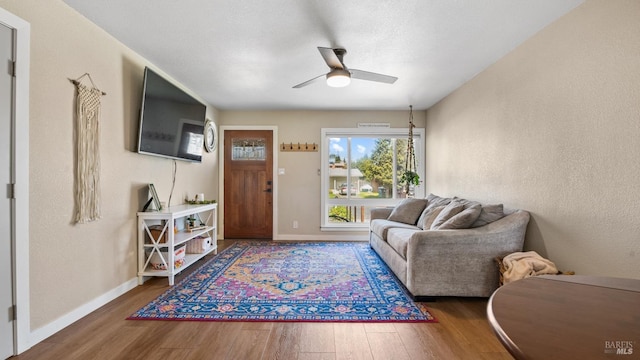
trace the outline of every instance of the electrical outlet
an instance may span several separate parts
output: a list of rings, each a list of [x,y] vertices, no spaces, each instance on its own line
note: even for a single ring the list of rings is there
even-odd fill
[[[295,220],[293,221],[293,225],[292,225],[294,229],[297,229],[298,227],[298,222],[299,221]]]

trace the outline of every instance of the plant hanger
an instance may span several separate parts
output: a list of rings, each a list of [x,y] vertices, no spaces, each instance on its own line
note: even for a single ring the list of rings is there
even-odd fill
[[[405,185],[405,192],[409,197],[409,192],[411,185],[416,186],[420,184],[420,178],[417,172],[417,165],[416,161],[413,137],[413,130],[415,126],[413,122],[413,118],[412,105],[410,105],[409,124],[409,132],[408,137],[405,164],[405,168],[404,172],[401,177],[400,182]]]

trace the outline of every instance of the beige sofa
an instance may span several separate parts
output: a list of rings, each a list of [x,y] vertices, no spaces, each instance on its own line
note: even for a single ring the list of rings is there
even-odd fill
[[[457,198],[443,198],[432,194],[425,199],[406,199],[395,208],[383,208],[373,209],[371,213],[370,236],[370,245],[391,269],[414,297],[422,300],[442,296],[487,297],[499,286],[499,272],[494,259],[523,249],[525,233],[529,219],[529,213],[522,210],[506,209],[501,205],[485,205],[475,202]]]

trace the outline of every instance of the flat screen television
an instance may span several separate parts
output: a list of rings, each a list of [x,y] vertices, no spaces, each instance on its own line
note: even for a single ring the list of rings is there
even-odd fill
[[[194,162],[201,162],[202,158],[204,139],[204,127],[206,116],[206,106],[170,82],[145,66],[143,92],[139,126],[138,153]]]

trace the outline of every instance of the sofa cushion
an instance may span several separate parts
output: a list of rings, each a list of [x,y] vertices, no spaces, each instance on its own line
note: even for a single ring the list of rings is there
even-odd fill
[[[419,229],[394,228],[390,228],[387,234],[387,242],[402,258],[406,260],[408,244],[409,240],[414,233],[422,230]]]
[[[422,214],[418,221],[417,225],[419,228],[429,230],[431,226],[439,214],[444,209],[446,205],[442,205],[440,206],[430,207],[429,209],[425,209]]]
[[[417,222],[417,225],[420,226],[420,224],[425,224],[426,222],[424,218],[432,209],[436,207],[445,206],[451,202],[452,198],[443,198],[433,194],[429,194],[427,197],[427,205],[420,216]],[[429,227],[422,227],[422,229],[429,230]]]
[[[415,225],[422,212],[425,208],[428,200],[424,199],[406,198],[401,201],[393,210],[389,216],[388,220],[399,222],[407,224]]]
[[[479,227],[483,226],[500,219],[505,216],[504,210],[503,208],[503,204],[497,204],[495,205],[483,205],[479,217],[475,221],[470,227],[472,228]]]
[[[464,210],[464,206],[462,203],[455,201],[451,201],[438,215],[434,221],[430,228],[432,230],[436,230],[449,219],[456,215]]]
[[[392,221],[384,219],[376,219],[371,221],[370,226],[370,230],[375,234],[381,238],[381,239],[386,240],[388,230],[392,228],[402,228],[416,230],[421,230],[416,226]]]
[[[447,220],[438,227],[439,230],[452,229],[467,229],[476,221],[479,216],[481,212],[482,206],[478,203],[473,204],[469,204],[464,206],[466,207],[460,212]]]

